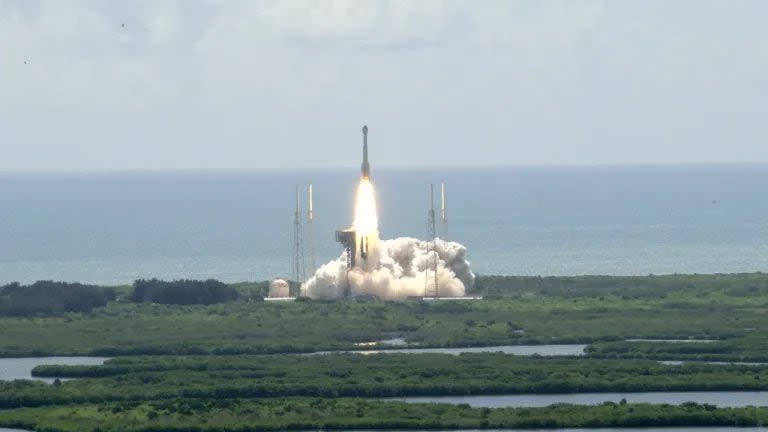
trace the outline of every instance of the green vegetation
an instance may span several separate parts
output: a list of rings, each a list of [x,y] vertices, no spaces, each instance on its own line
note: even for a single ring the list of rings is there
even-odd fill
[[[47,281],[38,281],[31,285],[22,285],[18,283],[13,283],[0,287],[0,316],[22,316],[55,315],[70,312],[89,312],[95,308],[104,306],[110,301],[114,300],[116,295],[112,290],[84,284]]]
[[[261,281],[259,282],[242,282],[229,284],[232,288],[236,289],[239,294],[240,301],[261,301],[268,296],[270,283],[269,281]]]
[[[119,300],[123,302],[150,303],[174,305],[208,305],[234,301],[240,299],[245,301],[262,300],[268,290],[268,282],[252,283],[241,283],[228,285],[212,279],[203,281],[189,280],[164,281],[152,279],[135,281],[131,287],[107,287],[74,283],[47,281],[38,281],[31,285],[22,285],[16,282],[0,287],[0,316],[16,316],[31,317],[54,316],[69,313],[87,313],[97,308],[106,306],[108,302]]]
[[[654,342],[632,341],[596,342],[587,348],[588,355],[595,358],[676,360],[734,362],[755,362],[768,363],[768,339],[762,334],[748,334],[743,337],[707,343],[673,342]]]
[[[570,298],[589,297],[595,298],[613,296],[628,299],[663,299],[671,294],[684,293],[695,295],[707,295],[720,293],[733,297],[768,297],[768,273],[743,273],[739,274],[687,274],[636,276],[559,276],[539,277],[517,276],[477,276],[473,293],[489,296],[514,297],[538,296]]]
[[[472,293],[489,296],[514,297],[536,296],[573,298],[582,297],[601,297],[612,296],[628,299],[662,299],[674,294],[684,294],[707,295],[718,293],[733,297],[768,297],[768,273],[733,273],[729,274],[686,275],[682,274],[638,276],[549,276],[545,277],[517,276],[478,276]]]
[[[239,293],[236,289],[221,282],[211,279],[204,281],[188,280],[163,281],[155,279],[149,280],[136,280],[133,285],[133,291],[130,297],[131,301],[139,303],[143,302],[178,305],[207,305],[232,301],[239,299]]]
[[[768,421],[768,409],[723,409],[693,404],[681,406],[608,404],[594,407],[557,406],[534,409],[474,409],[467,406],[421,405],[346,399],[350,397],[625,391],[768,390],[768,365],[713,365],[700,362],[668,367],[655,360],[768,361],[768,275],[760,274],[542,278],[479,277],[477,288],[489,297],[481,301],[422,302],[385,302],[376,300],[263,302],[267,282],[226,285],[216,281],[143,281],[112,291],[97,287],[41,282],[30,287],[11,285],[0,290],[0,306],[5,305],[0,320],[0,356],[83,355],[119,356],[98,367],[41,366],[33,372],[38,375],[81,378],[52,385],[30,381],[0,382],[0,409],[0,425],[51,431],[87,431],[246,430],[314,428],[457,428],[718,425],[750,425]],[[393,354],[369,356],[341,354],[307,356],[292,354],[323,350],[360,349],[356,344],[396,337],[424,347],[576,343],[590,344],[586,356],[570,358],[519,357],[499,354]],[[626,339],[714,339],[708,343],[630,342]]]
[[[21,427],[50,432],[113,432],[207,431],[226,432],[232,431],[346,429],[391,429],[552,428],[666,426],[751,426],[768,423],[768,408],[719,408],[691,403],[680,406],[606,403],[598,406],[559,405],[543,408],[515,408],[493,409],[437,404],[409,404],[398,402],[380,402],[349,399],[185,400],[172,400],[137,403],[116,403],[48,408],[30,408],[0,412],[0,425],[8,427]]]
[[[484,353],[455,356],[444,354],[385,354],[370,356],[351,354],[324,355],[148,357],[120,358],[109,361],[103,366],[39,366],[32,372],[39,376],[84,377],[88,379],[67,381],[53,387],[40,383],[0,383],[0,408],[126,400],[151,400],[173,397],[196,398],[250,398],[296,396],[329,397],[380,397],[434,395],[607,392],[622,391],[768,390],[768,366],[735,366],[699,364],[667,366],[654,361],[519,357],[501,354]]]
[[[706,294],[671,293],[662,299],[624,299],[616,296],[572,298],[529,296],[519,298],[460,302],[400,302],[356,301],[327,302],[311,301],[281,303],[240,301],[206,306],[112,303],[87,313],[71,313],[60,316],[27,318],[0,317],[0,356],[183,354],[254,354],[355,348],[354,343],[401,337],[412,343],[433,347],[595,342],[618,341],[630,338],[708,338],[738,342],[748,337],[750,342],[741,344],[754,358],[768,353],[766,309],[768,296],[733,297],[720,292]]]
[[[354,301],[329,302],[309,301],[277,304],[259,301],[266,292],[266,283],[246,283],[227,286],[215,281],[137,281],[132,294],[86,313],[66,312],[77,308],[56,309],[61,315],[48,317],[0,317],[0,356],[178,354],[253,354],[354,348],[354,343],[398,337],[430,347],[562,343],[619,342],[629,338],[711,338],[727,342],[727,348],[713,344],[710,359],[756,359],[768,357],[768,341],[766,320],[768,275],[757,273],[734,275],[687,275],[632,277],[611,277],[591,276],[568,278],[479,277],[479,288],[492,294],[491,299],[468,302],[404,302]],[[633,356],[654,358],[650,351],[673,347],[637,347],[640,351],[610,344],[596,346],[591,355],[609,357]],[[170,303],[223,301],[237,298],[241,300],[224,304],[202,305],[160,305],[156,303],[126,303],[130,299]],[[44,305],[56,296],[39,294],[26,304]],[[27,289],[5,288],[3,292],[23,292]]]

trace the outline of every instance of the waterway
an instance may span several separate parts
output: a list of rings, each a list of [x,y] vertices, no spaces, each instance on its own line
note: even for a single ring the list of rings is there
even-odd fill
[[[33,368],[40,365],[62,365],[75,366],[82,365],[86,366],[99,365],[103,364],[107,359],[102,357],[40,357],[38,358],[0,358],[0,381],[10,381],[18,379],[32,379],[51,383],[55,381],[56,377],[50,377],[42,378],[34,377],[30,374]]]
[[[636,342],[659,343],[711,343],[718,342],[718,340],[710,339],[627,339],[626,342]]]
[[[579,356],[584,355],[586,346],[582,344],[561,344],[559,345],[523,345],[476,347],[444,348],[414,348],[392,349],[361,350],[341,351],[324,351],[312,353],[310,355],[338,353],[354,353],[366,355],[389,353],[407,353],[411,354],[426,353],[436,353],[456,355],[464,353],[482,353],[495,352],[514,355],[525,356],[539,355],[544,356]]]
[[[659,360],[658,363],[669,366],[679,366],[687,364],[703,364],[714,365],[737,366],[749,366],[760,367],[767,366],[768,363],[764,362],[740,362],[736,361],[732,362],[724,361],[707,361],[693,360],[689,361],[677,360]]]
[[[574,275],[593,274],[638,275],[678,273],[719,273],[765,271],[768,258],[768,200],[758,199],[768,188],[768,164],[737,165],[668,165],[561,167],[518,167],[374,169],[382,239],[403,236],[424,237],[425,186],[438,179],[447,181],[451,216],[449,238],[465,245],[474,271],[486,275]],[[293,213],[294,184],[314,183],[317,264],[338,258],[341,251],[329,234],[349,220],[350,204],[359,174],[355,168],[334,170],[186,171],[146,171],[103,173],[0,173],[0,284],[15,281],[27,283],[42,279],[108,284],[129,284],[140,278],[180,279],[216,279],[227,282],[270,279],[285,274],[291,258],[287,242],[290,226],[284,220]]]
[[[506,407],[543,407],[560,403],[584,405],[597,405],[608,401],[618,403],[623,399],[630,403],[643,403],[679,405],[686,402],[695,402],[701,404],[710,404],[723,407],[768,406],[768,391],[750,391],[738,392],[734,391],[720,392],[658,392],[636,393],[600,393],[525,395],[489,395],[467,396],[438,396],[391,398],[410,403],[433,403],[466,404],[475,407],[499,408]]]

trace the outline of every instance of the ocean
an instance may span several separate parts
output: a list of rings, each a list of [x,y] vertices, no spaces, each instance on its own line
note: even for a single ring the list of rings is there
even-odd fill
[[[528,275],[571,275],[594,274],[633,275],[683,273],[748,272],[768,270],[768,165],[694,165],[506,168],[453,168],[418,170],[373,169],[372,177],[377,189],[381,237],[426,237],[429,183],[447,182],[448,224],[437,228],[443,237],[465,244],[474,270],[481,274]],[[331,171],[152,172],[52,174],[0,173],[0,283],[46,279],[108,284],[127,284],[138,278],[214,278],[229,282],[290,276],[295,187],[313,183],[315,200],[314,246],[317,264],[336,258],[341,250],[334,240],[334,229],[351,225],[353,192],[359,175],[355,169]],[[309,241],[309,228],[304,226],[304,238]],[[311,262],[308,241],[306,262]]]

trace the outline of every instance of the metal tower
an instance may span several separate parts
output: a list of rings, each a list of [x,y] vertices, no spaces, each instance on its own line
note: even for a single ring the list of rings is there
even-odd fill
[[[436,217],[434,205],[434,184],[430,184],[430,208],[428,213],[427,228],[427,234],[431,247],[431,253],[429,255],[433,262],[429,263],[434,268],[430,269],[425,269],[425,297],[429,297],[429,289],[433,287],[434,291],[433,296],[438,298],[439,294],[437,271],[438,269],[438,256],[437,245],[438,239],[436,231]],[[433,273],[433,283],[430,283],[429,277],[430,273]]]
[[[308,231],[307,236],[307,240],[309,252],[309,270],[310,274],[314,274],[316,267],[315,242],[314,224],[313,223],[314,219],[313,200],[313,185],[309,183],[308,190],[308,199],[307,222],[307,227]]]
[[[305,278],[305,269],[303,245],[302,232],[302,223],[299,188],[297,184],[296,189],[295,208],[293,230],[292,280],[300,284],[304,282]]]

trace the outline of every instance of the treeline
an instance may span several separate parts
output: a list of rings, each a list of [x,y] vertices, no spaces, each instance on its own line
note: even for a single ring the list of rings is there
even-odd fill
[[[331,399],[289,398],[265,400],[239,400],[213,398],[204,400],[168,399],[143,402],[117,402],[86,405],[0,411],[0,426],[59,432],[72,431],[92,432],[99,431],[149,432],[181,431],[252,432],[270,430],[371,430],[528,429],[705,426],[758,426],[768,422],[768,408],[720,408],[706,404],[686,403],[678,406],[605,402],[601,405],[589,406],[561,404],[540,408],[474,408],[467,405],[427,404],[411,404],[394,401],[387,402],[355,399]]]
[[[164,304],[187,305],[200,304],[207,305],[237,300],[240,296],[239,292],[234,288],[222,282],[212,279],[203,281],[182,279],[184,280],[166,281],[155,279],[146,280],[142,279],[134,282],[130,300],[137,303],[146,302]]]
[[[15,282],[0,287],[0,316],[48,316],[69,313],[87,313],[112,301],[119,300],[124,302],[143,303],[154,303],[172,305],[208,305],[233,301],[243,298],[249,300],[261,300],[267,282],[230,285],[211,279],[203,281],[182,279],[184,280],[164,281],[156,279],[145,280],[141,279],[134,282],[130,294],[120,297],[115,288],[102,286],[53,281],[38,281],[28,286]]]
[[[672,295],[666,300],[635,301],[612,297],[602,300],[589,298],[575,299],[549,298],[545,301],[522,299],[428,302],[364,302],[348,301],[326,302],[247,302],[250,292],[258,294],[258,287],[238,286],[240,301],[204,306],[182,306],[130,302],[131,286],[118,288],[120,301],[76,317],[53,317],[33,327],[22,320],[0,318],[2,337],[0,356],[71,355],[75,354],[105,356],[151,354],[191,355],[196,354],[254,354],[361,348],[353,344],[399,337],[422,347],[458,347],[566,343],[588,344],[598,341],[621,341],[627,339],[716,339],[722,341],[738,341],[738,351],[708,355],[726,356],[723,361],[752,358],[768,355],[768,337],[761,337],[765,333],[765,307],[768,297],[740,298],[714,294],[704,297],[689,293]]]
[[[48,281],[39,281],[29,285],[22,285],[17,282],[11,283],[0,287],[0,315],[15,316],[54,315],[70,312],[89,312],[94,308],[103,306],[115,299],[115,292],[111,289],[77,283],[72,283]]]
[[[615,296],[627,299],[654,298],[666,298],[669,294],[679,292],[692,293],[704,295],[718,292],[735,297],[750,297],[768,295],[768,273],[751,273],[723,274],[683,274],[636,276],[486,276],[478,275],[472,292],[491,297],[524,297],[532,295],[569,298]]]
[[[760,332],[741,337],[707,343],[677,342],[666,342],[662,343],[637,341],[602,341],[591,344],[586,350],[588,357],[612,359],[644,359],[694,361],[747,362],[768,363],[768,338],[764,333]]]

